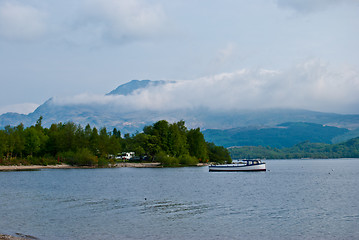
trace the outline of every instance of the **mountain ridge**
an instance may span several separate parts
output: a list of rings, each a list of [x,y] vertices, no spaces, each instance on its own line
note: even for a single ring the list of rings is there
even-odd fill
[[[251,126],[260,127],[272,127],[285,122],[308,122],[337,127],[341,128],[354,129],[359,128],[359,114],[347,114],[325,113],[299,109],[272,109],[240,110],[234,111],[222,109],[220,110],[215,110],[203,107],[188,109],[183,108],[166,110],[159,109],[133,108],[124,108],[109,104],[98,105],[84,102],[79,104],[56,104],[56,98],[50,98],[38,107],[34,112],[27,114],[7,113],[0,115],[0,128],[8,125],[15,126],[22,123],[26,126],[34,125],[37,119],[41,116],[43,117],[43,125],[49,127],[52,123],[65,122],[71,121],[77,124],[84,126],[88,124],[98,127],[105,127],[110,130],[116,128],[124,133],[134,133],[142,130],[144,126],[153,124],[155,122],[164,119],[170,122],[184,120],[187,126],[191,128],[199,127],[203,130],[208,129],[229,129],[239,127],[247,127]],[[107,97],[120,97],[122,102],[131,97],[136,100],[136,94],[141,94],[141,91],[146,89],[153,90],[175,81],[160,80],[156,81],[146,80],[134,80],[119,86],[105,95]],[[161,87],[161,92],[165,89]]]

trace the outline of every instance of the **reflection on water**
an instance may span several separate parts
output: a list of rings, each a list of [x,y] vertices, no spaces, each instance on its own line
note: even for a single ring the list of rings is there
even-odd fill
[[[43,239],[239,239],[359,239],[359,205],[357,201],[359,194],[359,160],[346,160],[277,160],[267,161],[267,172],[255,173],[209,173],[207,167],[199,168],[137,169],[130,168],[108,169],[43,170],[34,172],[0,172],[0,232],[10,234],[21,233]]]

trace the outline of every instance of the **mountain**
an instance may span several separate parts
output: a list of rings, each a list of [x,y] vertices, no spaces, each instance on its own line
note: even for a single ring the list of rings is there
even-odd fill
[[[10,113],[7,113],[0,115],[0,128],[1,128],[7,125],[11,125],[13,126],[22,123],[25,125],[31,125],[32,123],[31,119],[28,116],[28,115],[16,113],[8,112]]]
[[[169,81],[159,80],[155,81],[147,80],[133,80],[120,86],[105,95],[129,95],[133,93],[137,90],[144,89],[142,88],[147,88],[151,86],[155,87],[156,86],[165,85],[163,84],[169,83]]]
[[[345,128],[340,128],[329,126],[324,126],[320,124],[299,122],[286,123],[280,124],[274,127],[246,127],[223,130],[206,129],[203,133],[207,141],[214,142],[216,145],[220,145],[225,147],[240,146],[268,146],[276,148],[284,148],[291,147],[301,142],[307,141],[325,143],[332,143],[334,138],[348,133],[350,131]]]
[[[291,109],[273,109],[251,110],[216,110],[203,107],[189,108],[172,108],[163,109],[143,107],[135,101],[145,92],[149,94],[157,89],[157,93],[162,91],[166,91],[165,84],[172,84],[170,88],[174,88],[176,85],[169,81],[133,80],[120,86],[106,94],[101,96],[101,101],[90,100],[66,101],[61,98],[51,98],[41,105],[33,112],[28,115],[12,113],[7,113],[0,116],[0,128],[8,125],[15,126],[22,123],[26,126],[34,125],[40,116],[43,116],[43,126],[48,127],[53,123],[72,121],[77,124],[81,124],[84,128],[87,124],[98,127],[105,127],[109,130],[115,127],[123,133],[134,133],[142,130],[145,125],[150,125],[157,121],[164,119],[170,122],[184,120],[188,128],[215,129],[256,128],[278,128],[277,125],[286,122],[306,122],[319,124],[341,128],[354,129],[359,128],[359,115],[353,115],[317,112],[305,110]]]

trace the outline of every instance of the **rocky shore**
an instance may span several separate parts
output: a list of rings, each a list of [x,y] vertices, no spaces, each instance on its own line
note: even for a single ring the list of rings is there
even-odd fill
[[[26,235],[18,233],[16,234],[20,236],[15,236],[0,234],[0,240],[28,240],[32,239],[33,240],[38,238],[28,235]]]
[[[15,237],[13,236],[0,234],[0,240],[21,240],[24,238]]]
[[[127,167],[142,168],[146,168],[161,167],[161,164],[156,162],[150,163],[137,163],[121,162],[123,163],[118,163],[112,166],[116,168],[117,167]]]

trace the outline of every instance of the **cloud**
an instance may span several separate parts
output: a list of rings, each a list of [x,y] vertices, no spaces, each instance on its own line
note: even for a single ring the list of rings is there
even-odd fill
[[[294,10],[301,13],[308,13],[317,11],[321,11],[327,9],[327,8],[338,4],[347,3],[359,3],[355,0],[277,0],[277,5],[280,7]]]
[[[313,59],[299,64],[288,71],[282,74],[282,87],[285,91],[282,97],[280,100],[286,102],[281,104],[285,107],[294,107],[314,110],[331,112],[348,113],[358,112],[358,107],[356,106],[359,101],[359,97],[357,93],[359,89],[359,73],[355,70],[345,66],[343,67],[332,67],[329,65],[318,60]]]
[[[69,37],[74,42],[88,38],[92,39],[92,42],[107,40],[117,43],[125,43],[140,39],[149,38],[159,33],[163,26],[165,15],[161,6],[153,4],[151,5],[144,1],[138,0],[85,0],[81,6],[82,10],[79,10],[80,17],[73,23],[74,27],[73,31]]]
[[[21,4],[14,2],[10,2],[6,1],[0,4],[0,37],[10,40],[33,40],[38,38],[43,35],[46,29],[45,18],[46,14],[35,8],[34,7]]]
[[[296,108],[327,112],[350,113],[355,113],[359,111],[357,104],[359,100],[359,72],[348,67],[333,67],[318,60],[311,59],[284,71],[265,69],[243,69],[233,72],[214,75],[192,80],[185,80],[140,90],[129,96],[107,96],[81,95],[65,100],[58,100],[56,104],[87,104],[94,105],[99,104],[105,107],[115,107],[119,109],[128,111],[145,110],[167,110],[203,108],[215,110],[230,110],[235,111],[249,109],[282,108]]]
[[[4,106],[0,108],[0,114],[11,112],[24,114],[28,114],[34,111],[39,105],[40,104],[30,103],[22,103],[20,104],[16,104]]]

